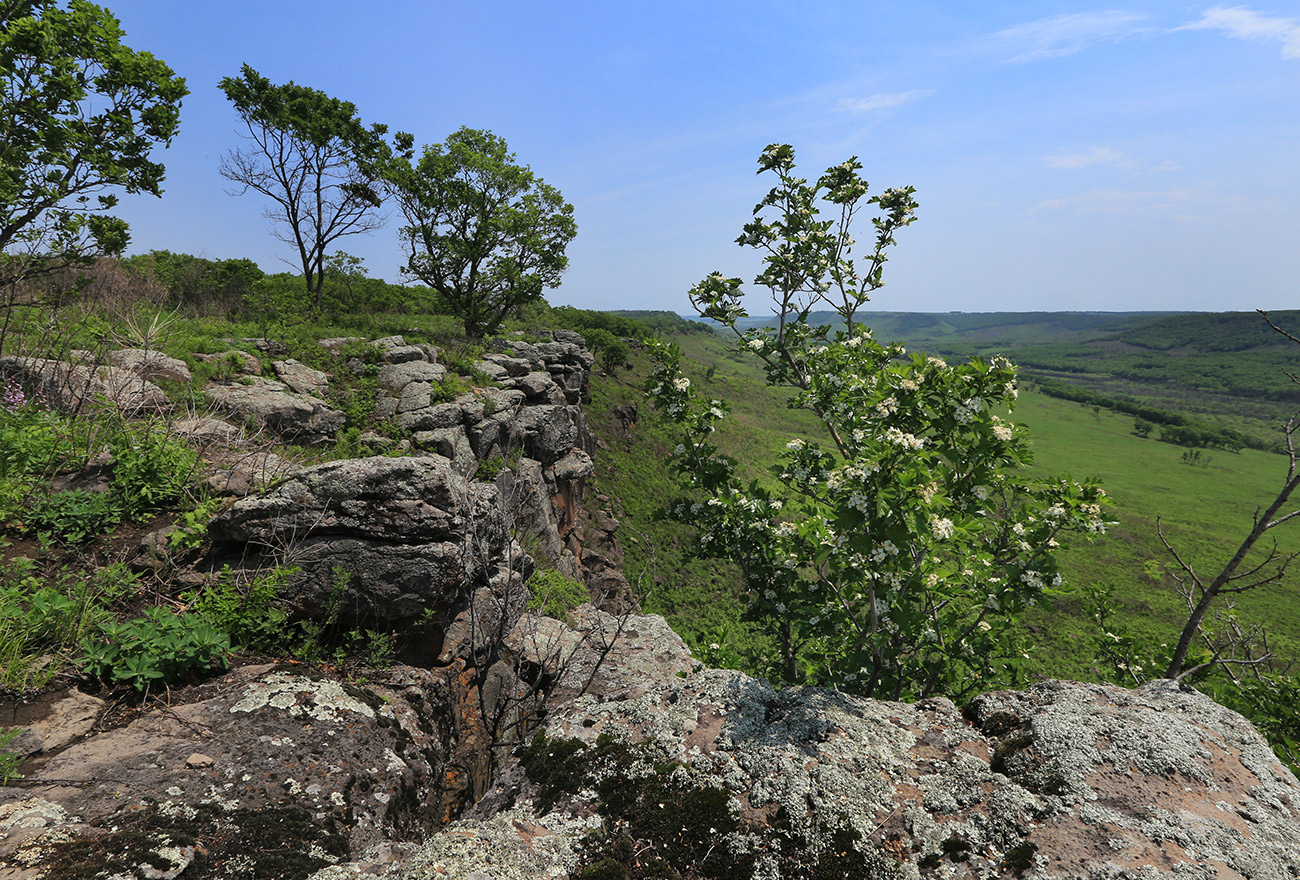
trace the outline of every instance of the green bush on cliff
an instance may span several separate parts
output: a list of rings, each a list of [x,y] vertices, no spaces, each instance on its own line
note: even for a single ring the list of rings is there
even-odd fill
[[[1016,370],[1005,358],[954,365],[881,344],[854,317],[881,282],[883,264],[896,232],[913,222],[912,189],[891,189],[869,200],[856,158],[832,167],[812,186],[795,175],[793,148],[773,144],[759,158],[760,169],[778,178],[738,241],[767,253],[756,283],[769,289],[780,311],[777,327],[744,330],[741,280],[713,273],[689,291],[698,313],[729,328],[766,369],[768,384],[792,390],[791,405],[810,410],[822,421],[830,448],[803,436],[790,439],[778,469],[779,486],[745,485],[709,437],[729,411],[724,401],[701,397],[681,370],[679,353],[671,346],[652,346],[660,365],[647,382],[649,393],[680,434],[673,462],[689,495],[671,506],[674,517],[697,526],[701,552],[740,563],[748,585],[750,615],[767,622],[781,647],[768,672],[780,680],[828,684],[867,696],[904,699],[942,693],[956,697],[1017,682],[1027,649],[1017,618],[1061,584],[1053,550],[1064,531],[1103,532],[1104,493],[1091,481],[1025,479],[1015,472],[1031,461],[1025,431],[1001,417],[1017,399]],[[877,206],[875,244],[862,267],[851,258],[850,220],[865,205]],[[839,313],[842,329],[810,325],[807,315],[821,301]],[[839,220],[818,219],[822,201]]]

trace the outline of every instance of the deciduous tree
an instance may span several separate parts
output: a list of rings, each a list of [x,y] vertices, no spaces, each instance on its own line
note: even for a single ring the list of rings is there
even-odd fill
[[[377,124],[367,127],[359,119],[355,105],[295,83],[276,85],[245,64],[239,77],[222,78],[219,85],[244,122],[248,147],[228,152],[220,166],[221,174],[240,188],[231,194],[241,195],[251,189],[269,198],[272,203],[263,214],[276,223],[275,236],[295,248],[305,281],[309,307],[318,314],[322,304],[328,249],[341,237],[369,232],[383,225],[385,218],[378,213],[382,203],[382,168],[390,150],[386,140],[387,126]],[[409,144],[409,136],[398,135],[397,141]]]
[[[565,248],[576,232],[572,206],[564,202],[560,192],[535,176],[527,166],[519,166],[504,140],[491,132],[462,128],[441,144],[426,147],[417,163],[408,155],[395,165],[390,178],[407,225],[399,232],[408,257],[404,271],[432,288],[437,306],[463,320],[467,335],[481,337],[495,331],[514,308],[541,299],[543,289],[556,286],[567,263]]]
[[[160,196],[165,167],[151,158],[155,146],[168,144],[178,128],[181,99],[188,93],[183,79],[150,53],[125,47],[120,23],[108,10],[83,0],[72,0],[65,7],[49,0],[0,4],[0,282],[8,291],[5,304],[10,306],[15,284],[25,278],[123,250],[129,241],[127,223],[106,213],[116,205],[116,190]]]

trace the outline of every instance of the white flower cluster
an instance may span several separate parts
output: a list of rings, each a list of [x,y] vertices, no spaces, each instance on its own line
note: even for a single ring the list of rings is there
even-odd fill
[[[906,449],[912,449],[914,450],[922,448],[926,442],[924,438],[919,438],[909,433],[902,432],[899,428],[891,427],[886,430],[884,440],[893,445]]]
[[[993,419],[993,432],[996,438],[1003,442],[1010,442],[1014,435],[1013,426],[1007,423],[995,416]]]
[[[931,530],[934,537],[938,540],[946,540],[952,537],[954,530],[954,525],[950,519],[944,518],[935,518],[931,524]]]
[[[673,380],[673,385],[676,390],[680,392],[685,392],[690,386],[690,381],[688,377],[683,376],[679,376]]]
[[[870,555],[873,562],[878,563],[882,562],[887,556],[897,556],[900,551],[898,547],[890,540],[886,540],[872,550]]]
[[[760,352],[764,350],[766,344],[764,340],[760,338],[749,339],[746,345],[752,350],[756,352]]]

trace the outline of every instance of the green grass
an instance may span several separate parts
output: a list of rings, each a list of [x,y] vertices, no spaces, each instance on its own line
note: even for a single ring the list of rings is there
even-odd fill
[[[1176,564],[1160,544],[1155,521],[1160,517],[1169,540],[1202,577],[1211,578],[1233,553],[1250,527],[1255,508],[1272,500],[1286,475],[1286,456],[1247,449],[1239,453],[1201,452],[1206,466],[1185,464],[1182,447],[1134,436],[1132,417],[1028,393],[1023,394],[1014,418],[1030,427],[1037,473],[1100,477],[1115,502],[1116,525],[1105,537],[1090,544],[1072,543],[1062,551],[1063,567],[1068,581],[1078,587],[1112,585],[1122,604],[1126,623],[1156,644],[1173,641],[1188,611],[1169,576],[1153,579],[1144,566],[1150,559],[1175,572]],[[1093,635],[1076,598],[1061,603],[1058,615],[1041,614],[1033,623],[1041,628],[1044,643],[1038,659],[1045,673],[1081,678],[1094,677],[1091,657],[1081,655],[1080,647]],[[1275,650],[1286,658],[1300,658],[1300,621],[1292,612],[1300,595],[1300,585],[1294,577],[1288,582],[1242,595],[1237,604],[1245,619],[1267,624]],[[1300,550],[1300,525],[1278,529],[1278,548],[1284,552]]]

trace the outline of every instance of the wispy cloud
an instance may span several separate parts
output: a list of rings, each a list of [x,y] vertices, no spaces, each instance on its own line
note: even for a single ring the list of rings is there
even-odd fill
[[[909,91],[888,93],[880,93],[861,98],[841,98],[837,104],[836,110],[852,112],[863,112],[899,106],[935,94],[935,90],[925,89],[914,89]]]
[[[1065,169],[1077,169],[1099,164],[1111,164],[1121,168],[1130,169],[1137,167],[1137,162],[1125,154],[1107,147],[1094,147],[1085,152],[1061,153],[1056,155],[1044,157],[1043,161],[1050,167]]]
[[[1073,196],[1045,200],[1032,207],[1028,213],[1033,214],[1043,211],[1071,209],[1086,213],[1175,216],[1180,219],[1194,219],[1193,212],[1202,200],[1196,193],[1187,189],[1178,189],[1161,191],[1105,189],[1093,191]]]
[[[1099,43],[1113,43],[1150,29],[1141,24],[1146,20],[1144,16],[1117,10],[1056,15],[1014,26],[987,36],[980,43],[989,50],[1009,56],[1007,62],[1019,63],[1069,55]]]
[[[1300,58],[1300,20],[1292,18],[1271,17],[1261,14],[1243,6],[1232,7],[1214,7],[1204,12],[1200,20],[1183,25],[1175,30],[1219,30],[1234,38],[1265,42],[1274,41],[1282,43],[1283,58]]]

